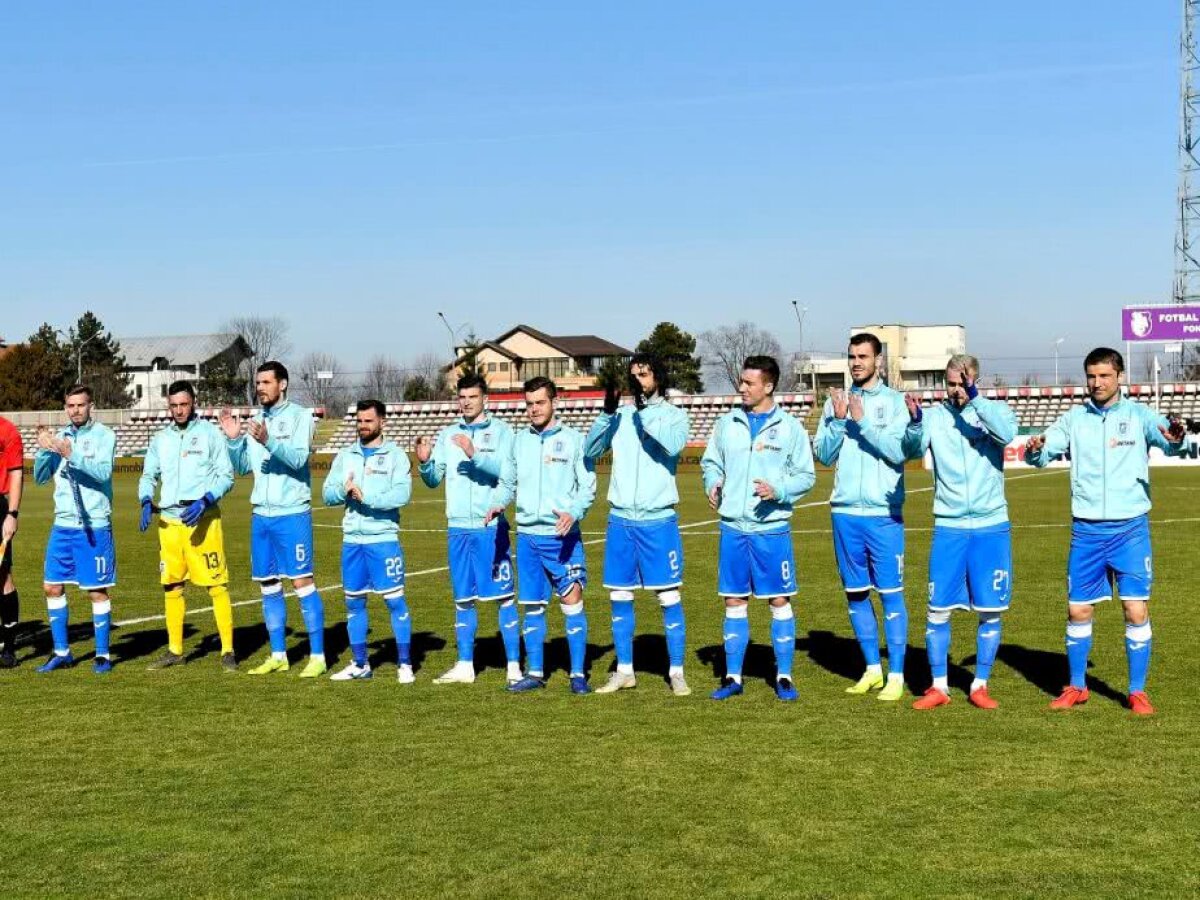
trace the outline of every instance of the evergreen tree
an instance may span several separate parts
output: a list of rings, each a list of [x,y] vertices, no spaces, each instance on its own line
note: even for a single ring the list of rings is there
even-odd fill
[[[649,336],[637,345],[636,352],[651,354],[662,360],[669,374],[671,387],[685,393],[700,393],[704,390],[701,372],[701,359],[695,355],[696,338],[670,322],[659,322]]]
[[[66,349],[75,368],[68,370],[68,380],[86,383],[92,388],[94,402],[97,408],[106,409],[128,408],[134,401],[129,392],[129,376],[125,373],[126,363],[117,341],[93,312],[87,310],[67,333]]]

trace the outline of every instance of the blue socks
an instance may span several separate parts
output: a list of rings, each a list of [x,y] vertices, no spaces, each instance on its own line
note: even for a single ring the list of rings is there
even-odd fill
[[[927,618],[926,645],[928,661],[935,686],[939,686],[948,676],[948,654],[951,638],[950,611],[930,611]]]
[[[287,612],[286,605],[281,584],[276,584],[270,588],[264,587],[262,597],[263,618],[265,626],[268,632],[270,647],[273,654],[284,654],[286,650],[286,641],[285,632]]]
[[[515,600],[510,598],[500,604],[498,610],[498,619],[499,629],[505,652],[506,661],[510,663],[517,663],[520,659],[520,638],[519,617]]]
[[[864,657],[865,663],[869,666],[879,666],[881,662],[879,643],[878,625],[868,592],[848,595],[848,610],[851,625]]]
[[[726,675],[740,682],[744,661],[750,638],[750,632],[748,618],[748,606],[727,606],[723,633],[726,658]]]
[[[562,603],[561,608],[565,618],[565,625],[571,668],[570,677],[585,676],[587,637],[587,629],[588,625],[582,600],[573,604]]]
[[[324,605],[313,584],[303,588],[297,588],[296,593],[299,598],[302,615],[309,638],[311,656],[324,656]]]
[[[527,675],[540,678],[544,677],[544,653],[546,634],[546,605],[543,603],[525,604],[524,628],[522,632],[525,647]]]
[[[95,640],[95,657],[106,657],[110,656],[111,610],[111,600],[105,600],[92,603]]]
[[[478,626],[478,612],[474,600],[455,604],[455,630],[458,658],[459,662],[472,662]]]
[[[1129,673],[1129,693],[1144,691],[1150,661],[1152,632],[1149,619],[1140,625],[1126,624],[1125,641]]]
[[[411,648],[412,626],[411,618],[404,595],[386,595],[384,599],[389,612],[391,624],[397,648],[397,665],[411,665]]]
[[[612,600],[612,631],[618,668],[619,672],[633,673],[633,646],[635,630],[635,605],[631,596],[617,596],[628,594],[628,592],[614,592]]]
[[[367,644],[369,627],[367,608],[367,596],[347,596],[345,600],[347,612],[346,625],[354,663],[359,666],[366,666],[368,662],[368,648]]]
[[[995,613],[980,613],[976,644],[976,673],[975,677],[977,681],[987,681],[989,677],[1000,647],[1002,630],[1000,615]]]
[[[686,649],[686,631],[684,609],[679,595],[677,591],[660,595],[664,627],[664,632],[671,670],[682,671],[684,665]],[[673,602],[666,602],[668,598]]]
[[[789,603],[781,607],[772,607],[771,635],[777,666],[778,678],[792,678],[792,668],[795,651],[796,626],[793,608]]]
[[[894,674],[899,674],[903,672],[908,635],[908,618],[903,591],[895,591],[880,595],[884,619],[884,629],[888,652],[888,672]]]
[[[1066,649],[1070,674],[1070,685],[1081,690],[1086,687],[1086,671],[1092,643],[1092,635],[1093,627],[1091,622],[1081,623],[1068,623],[1066,629]]]
[[[69,651],[68,628],[68,611],[66,595],[56,597],[47,597],[48,617],[52,635],[54,651],[56,655],[65,656]]]

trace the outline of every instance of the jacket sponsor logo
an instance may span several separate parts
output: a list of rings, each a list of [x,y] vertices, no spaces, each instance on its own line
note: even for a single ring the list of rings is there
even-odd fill
[[[878,422],[882,423],[886,416],[886,409],[882,406],[877,406],[874,411],[874,417]]]
[[[563,441],[560,440],[555,442],[553,449],[555,453],[562,453],[564,446]]]

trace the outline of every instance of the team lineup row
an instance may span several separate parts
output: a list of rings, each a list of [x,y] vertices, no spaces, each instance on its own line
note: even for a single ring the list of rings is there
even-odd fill
[[[977,708],[997,707],[987,688],[1012,590],[1011,536],[1004,489],[1003,452],[1017,430],[1008,405],[979,396],[977,359],[953,356],[946,368],[947,401],[931,409],[889,388],[877,375],[882,346],[872,334],[859,334],[847,348],[852,388],[829,392],[814,439],[773,401],[780,368],[770,356],[746,359],[738,386],[743,404],[717,421],[701,461],[705,493],[719,517],[718,592],[724,599],[725,678],[711,696],[721,701],[743,693],[742,666],[750,641],[749,598],[768,601],[779,700],[794,701],[796,571],[790,527],[793,507],[815,484],[814,458],[836,469],[831,505],[835,554],[865,669],[849,692],[895,702],[903,696],[908,617],[904,596],[904,463],[929,453],[934,465],[934,522],[925,641],[934,682],[913,707],[928,710],[951,702],[946,670],[953,609],[977,613],[977,670],[968,697]],[[459,421],[414,446],[419,478],[432,489],[444,483],[458,662],[434,683],[472,683],[479,602],[495,601],[512,693],[543,689],[548,605],[556,597],[564,616],[571,692],[590,693],[585,658],[589,627],[582,596],[588,580],[579,525],[596,498],[595,461],[612,453],[603,584],[609,594],[616,667],[598,693],[634,688],[634,591],[653,591],[661,605],[672,692],[691,694],[684,672],[686,625],[681,595],[684,559],[677,516],[676,468],[688,435],[688,415],[667,400],[667,371],[658,359],[637,355],[628,366],[629,404],[611,387],[603,410],[586,435],[556,421],[554,382],[538,377],[524,385],[529,427],[517,429],[487,414],[487,381],[471,374],[458,381]],[[270,653],[249,675],[287,671],[285,579],[297,594],[311,652],[300,677],[324,675],[324,605],[314,583],[311,505],[311,411],[286,400],[288,372],[279,362],[261,365],[254,380],[262,411],[243,423],[224,412],[218,426],[195,416],[193,387],[183,380],[167,389],[172,422],[150,441],[139,485],[141,531],[157,530],[168,641],[156,669],[183,664],[184,584],[204,587],[212,599],[225,670],[238,671],[219,502],[240,475],[252,474],[251,569],[260,590]],[[1119,594],[1125,611],[1130,709],[1153,713],[1145,688],[1152,642],[1148,606],[1153,573],[1149,534],[1148,449],[1176,453],[1183,447],[1183,425],[1121,398],[1124,361],[1114,349],[1098,348],[1084,361],[1090,399],[1028,442],[1028,460],[1039,467],[1068,454],[1072,468],[1072,523],[1066,640],[1070,684],[1051,706],[1065,709],[1088,700],[1086,677],[1094,604]],[[55,520],[45,553],[44,586],[54,652],[37,671],[46,673],[75,664],[68,640],[67,584],[90,594],[96,645],[94,672],[107,674],[116,561],[111,531],[114,434],[91,417],[91,392],[78,384],[65,397],[69,424],[55,433],[39,428],[33,480],[54,485]],[[367,597],[382,595],[396,641],[399,682],[412,683],[411,634],[398,520],[414,488],[409,454],[383,437],[384,405],[365,399],[356,408],[357,443],[338,452],[321,488],[325,504],[344,506],[341,564],[351,661],[332,679],[369,679]],[[4,465],[0,665],[10,665],[18,610],[10,563],[22,491],[20,438],[0,419],[0,458]],[[515,572],[506,509],[515,503]],[[879,644],[881,619],[889,669],[885,677]]]

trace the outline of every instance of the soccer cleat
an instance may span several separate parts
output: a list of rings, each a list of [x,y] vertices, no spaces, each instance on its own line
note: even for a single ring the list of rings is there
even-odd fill
[[[301,678],[316,678],[326,673],[328,667],[324,656],[311,656],[299,676]]]
[[[460,660],[442,675],[434,679],[433,683],[437,685],[452,684],[473,684],[476,678],[473,662]]]
[[[862,695],[867,693],[872,690],[881,690],[884,686],[884,679],[882,673],[875,673],[867,672],[861,677],[857,683],[845,689],[845,693],[856,695]]]
[[[0,669],[6,669],[15,668],[18,664],[13,651],[7,647],[2,648],[4,649],[0,649]]]
[[[585,676],[572,676],[569,682],[571,694],[583,695],[593,693]]]
[[[230,652],[222,655],[220,663],[223,671],[230,673],[238,673],[238,664],[234,653]]]
[[[977,689],[969,694],[969,702],[978,708],[983,709],[996,709],[999,705],[997,701],[991,697],[986,686]]]
[[[373,678],[373,673],[369,663],[361,666],[352,661],[344,668],[331,676],[330,680],[337,682],[356,680],[367,680]]]
[[[1155,710],[1147,694],[1143,691],[1129,693],[1128,701],[1130,710],[1137,715],[1153,715]]]
[[[1068,686],[1057,699],[1051,702],[1050,709],[1059,710],[1069,709],[1079,704],[1086,703],[1090,695],[1087,688],[1079,688],[1072,686]]]
[[[928,710],[951,704],[951,698],[945,693],[935,687],[930,687],[924,693],[922,697],[913,702],[912,708],[918,710]],[[972,695],[972,703],[974,696]]]
[[[93,662],[93,673],[97,675],[102,675],[109,674],[113,668],[113,663],[109,657],[96,657]]]
[[[517,693],[532,692],[544,688],[546,683],[544,678],[531,675],[527,675],[515,683],[508,685],[506,689],[509,692]]]
[[[712,700],[725,700],[742,694],[744,689],[741,683],[727,676],[723,681],[720,687],[713,691],[710,696]]]
[[[49,673],[62,668],[68,668],[74,666],[75,662],[72,654],[69,652],[64,655],[54,654],[43,664],[35,670],[39,673]]]
[[[672,693],[676,696],[690,696],[692,692],[682,673],[669,675],[669,683]]]
[[[598,694],[607,694],[614,693],[618,691],[636,688],[637,685],[636,676],[630,673],[623,673],[618,671],[612,673],[607,682],[595,691]]]
[[[398,666],[397,675],[397,679],[400,684],[411,684],[415,683],[415,674],[410,664],[402,664]]]
[[[167,649],[160,658],[154,661],[147,666],[147,670],[155,671],[175,666],[184,664],[186,658]]]
[[[249,670],[247,674],[254,676],[260,676],[280,672],[288,671],[289,665],[287,658],[277,658],[272,655],[266,658],[261,664]]]
[[[506,680],[508,685],[513,685],[520,681],[523,677],[519,662],[509,662],[507,665]]]
[[[889,675],[886,684],[877,696],[876,700],[887,702],[894,702],[900,700],[904,693],[904,682],[901,677]]]
[[[798,700],[798,692],[790,677],[782,676],[776,679],[775,689],[776,695],[780,701],[790,702]]]

